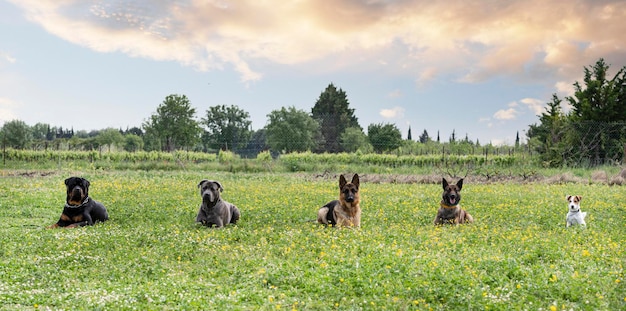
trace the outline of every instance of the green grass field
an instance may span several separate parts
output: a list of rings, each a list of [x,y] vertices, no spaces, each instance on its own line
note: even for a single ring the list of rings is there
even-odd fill
[[[626,310],[625,266],[626,262],[626,192],[623,187],[587,184],[474,184],[469,176],[464,184],[462,205],[477,219],[473,225],[436,227],[432,225],[441,193],[441,185],[368,183],[366,174],[361,181],[363,217],[361,229],[325,228],[313,222],[318,207],[337,197],[337,181],[304,174],[243,174],[188,172],[85,171],[26,174],[5,170],[0,172],[0,310],[39,309],[97,310],[102,309],[173,310],[599,310]],[[48,230],[44,227],[57,221],[65,200],[64,178],[77,174],[91,180],[90,196],[108,206],[111,221],[88,228]],[[239,224],[222,229],[210,229],[193,224],[200,200],[196,185],[203,178],[220,180],[224,186],[223,198],[237,205],[243,214]],[[566,194],[582,194],[582,210],[588,212],[587,228],[565,228]]]

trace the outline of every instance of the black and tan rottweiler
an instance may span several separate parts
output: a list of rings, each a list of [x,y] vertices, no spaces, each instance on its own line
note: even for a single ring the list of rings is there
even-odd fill
[[[90,182],[84,178],[76,177],[70,177],[65,180],[66,190],[66,203],[60,218],[57,222],[47,228],[55,228],[59,227],[70,228],[80,227],[88,225],[92,225],[97,222],[103,222],[109,219],[108,213],[104,205],[96,201],[89,197],[89,190]]]
[[[318,211],[317,217],[317,221],[322,224],[337,226],[354,226],[359,227],[361,215],[359,187],[360,185],[359,176],[355,173],[352,180],[349,184],[343,175],[340,176],[339,183],[340,194],[339,195],[339,200],[334,200],[321,207]]]
[[[473,223],[473,218],[467,211],[463,210],[460,206],[461,194],[460,194],[463,184],[463,179],[461,179],[455,184],[448,184],[447,180],[444,177],[442,181],[443,190],[442,199],[440,203],[440,207],[434,220],[435,225]]]

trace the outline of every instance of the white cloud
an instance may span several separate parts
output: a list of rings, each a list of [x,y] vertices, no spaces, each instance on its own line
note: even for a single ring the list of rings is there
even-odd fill
[[[405,109],[401,107],[394,107],[391,109],[383,109],[380,111],[380,115],[386,119],[401,118],[404,116]]]
[[[519,101],[523,104],[525,105],[536,115],[540,115],[544,110],[545,104],[542,100],[531,98],[525,98]]]
[[[516,118],[516,115],[519,113],[513,108],[508,108],[510,109],[503,110],[503,109],[498,111],[493,115],[494,119],[501,120],[512,120]]]
[[[569,82],[559,81],[557,82],[556,82],[554,87],[555,87],[558,94],[558,95],[565,96],[572,96],[575,92],[574,85],[573,87],[574,82]]]

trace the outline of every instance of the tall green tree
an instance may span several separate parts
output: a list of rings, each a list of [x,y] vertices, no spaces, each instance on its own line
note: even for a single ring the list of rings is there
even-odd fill
[[[601,57],[592,68],[584,67],[584,73],[583,86],[578,82],[574,83],[574,87],[575,91],[574,95],[566,98],[572,107],[572,117],[574,121],[622,122],[626,120],[626,66],[621,68],[611,79],[607,78],[609,67]]]
[[[170,152],[179,149],[190,149],[199,141],[201,130],[195,118],[195,108],[192,108],[190,102],[185,95],[176,95],[172,94],[167,96],[163,102],[157,108],[156,113],[150,116],[150,118],[143,123],[143,127],[148,139],[155,138],[162,150]],[[150,142],[150,146],[156,142]]]
[[[324,143],[319,150],[334,153],[342,151],[340,141],[340,137],[347,128],[354,127],[362,129],[358,122],[358,120],[354,115],[354,109],[350,108],[346,93],[342,89],[338,89],[331,83],[320,95],[312,109],[312,117],[319,122],[321,133],[324,139]]]
[[[561,100],[555,93],[545,112],[539,116],[539,124],[531,125],[528,132],[529,144],[539,152],[543,161],[551,166],[572,165],[597,165],[613,160],[621,160],[624,156],[624,145],[626,145],[626,67],[622,67],[613,77],[608,77],[609,67],[603,59],[599,59],[593,66],[584,68],[584,77],[582,83],[578,82],[574,83],[574,95],[564,98],[573,107],[567,115],[561,109]]]
[[[5,123],[2,127],[1,133],[2,141],[2,145],[18,149],[24,149],[28,147],[32,140],[32,135],[30,127],[23,121],[19,120],[12,120]]]
[[[426,143],[430,141],[431,140],[428,133],[426,129],[425,128],[423,132],[419,137],[419,139],[418,139],[420,143]]]
[[[293,107],[285,108],[283,107],[279,110],[275,110],[268,114],[268,122],[266,126],[266,132],[268,145],[274,150],[288,153],[297,151],[300,152],[311,150],[317,146],[320,137],[319,124],[306,112]]]
[[[217,149],[232,150],[236,152],[240,149],[245,148],[251,136],[251,123],[249,113],[233,105],[229,106],[221,105],[217,105],[209,108],[206,112],[206,117],[202,119],[201,123],[205,128],[202,138],[204,145],[211,149]]]
[[[626,140],[626,66],[622,67],[616,74],[609,78],[609,66],[603,59],[599,59],[592,68],[584,68],[583,84],[576,82],[574,86],[575,91],[574,95],[566,98],[572,107],[570,116],[572,128],[569,137],[569,143],[579,146],[579,150],[572,155],[580,159],[585,159],[592,165],[601,164],[608,160],[621,160],[624,155],[624,147]]]
[[[562,109],[562,100],[554,93],[550,102],[548,102],[544,112],[539,117],[539,124],[530,125],[527,135],[530,145],[540,154],[543,161],[551,166],[559,166],[563,164],[562,150],[564,137],[566,132],[566,117]]]
[[[370,124],[368,127],[368,137],[374,151],[381,153],[382,152],[395,150],[402,145],[402,138],[400,130],[393,124]]]

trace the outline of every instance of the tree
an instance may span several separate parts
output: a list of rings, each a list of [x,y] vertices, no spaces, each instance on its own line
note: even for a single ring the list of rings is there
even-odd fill
[[[252,131],[251,136],[247,145],[245,149],[241,154],[241,155],[249,158],[256,157],[260,152],[271,149],[267,143],[266,129],[264,128],[256,131]]]
[[[182,148],[191,148],[199,141],[199,137],[201,130],[195,118],[195,109],[191,107],[191,104],[185,95],[168,95],[162,103],[157,108],[157,112],[144,122],[143,127],[147,135],[157,140],[161,150],[170,152]]]
[[[351,127],[346,129],[340,137],[340,141],[342,149],[347,152],[355,152],[358,150],[367,151],[365,150],[371,149],[368,139],[367,135],[364,134],[361,128],[355,127]]]
[[[116,129],[112,128],[108,128],[100,132],[101,133],[97,136],[97,140],[100,146],[107,146],[110,153],[112,146],[121,146],[124,142],[124,138],[122,134]]]
[[[123,133],[124,135],[133,134],[140,137],[144,135],[143,130],[142,132],[141,128],[135,127],[131,127],[133,128],[128,129]]]
[[[135,134],[126,134],[124,138],[124,150],[130,152],[135,152],[143,149],[143,144],[144,146],[143,140],[141,137]]]
[[[454,143],[456,142],[456,138],[455,129],[453,129],[451,136],[449,140],[450,143]]]
[[[320,151],[334,152],[333,153],[342,151],[339,138],[347,128],[354,127],[362,129],[358,123],[357,119],[354,115],[354,109],[349,108],[349,104],[346,93],[342,89],[338,89],[331,83],[320,95],[312,110],[312,117],[319,122],[322,136],[325,142]]]
[[[18,120],[12,120],[5,123],[2,127],[2,145],[18,149],[25,149],[29,144],[32,140],[32,134],[30,128],[24,121]]]
[[[246,147],[251,135],[251,123],[249,113],[233,105],[228,107],[223,105],[210,107],[206,112],[206,117],[201,120],[206,129],[202,136],[203,143],[210,149],[218,149],[238,151],[240,149]]]
[[[423,132],[419,137],[419,142],[422,143],[426,143],[430,141],[430,138],[428,133],[426,129],[425,128]]]
[[[50,130],[50,126],[49,124],[41,123],[37,123],[31,127],[31,132],[34,140],[46,140],[46,136],[49,130]]]
[[[609,67],[601,57],[591,69],[584,67],[584,87],[578,82],[574,83],[575,92],[573,96],[566,97],[567,101],[572,105],[572,116],[575,121],[626,122],[626,66],[622,67],[610,81],[606,78]]]
[[[529,145],[533,146],[541,155],[542,160],[554,166],[562,164],[562,151],[560,146],[565,134],[565,116],[563,113],[561,104],[562,100],[554,93],[551,102],[549,102],[545,112],[539,115],[539,124],[531,124],[526,136],[529,138]]]
[[[583,159],[593,165],[600,164],[607,160],[621,160],[624,155],[624,147],[626,139],[626,66],[621,68],[609,81],[608,74],[609,67],[601,57],[592,68],[584,68],[583,86],[578,82],[574,83],[575,95],[566,98],[572,107],[570,115],[572,130],[568,132],[568,143],[579,146],[579,150],[573,152],[572,156]]]
[[[268,123],[266,126],[266,132],[268,145],[274,150],[288,153],[297,151],[301,152],[313,149],[317,146],[320,135],[319,129],[319,125],[309,114],[302,110],[298,110],[294,107],[285,108],[283,107],[279,110],[275,110],[268,114]]]
[[[372,124],[368,126],[368,137],[374,151],[381,153],[381,152],[394,150],[401,146],[402,142],[401,131],[393,124]]]
[[[85,130],[80,130],[76,132],[74,136],[80,138],[88,138],[90,137],[89,133]]]

